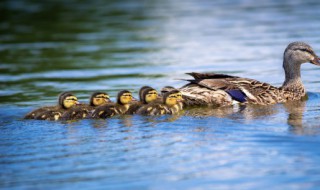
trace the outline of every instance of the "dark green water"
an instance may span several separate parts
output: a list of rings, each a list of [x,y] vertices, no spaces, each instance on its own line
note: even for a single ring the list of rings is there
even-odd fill
[[[57,94],[63,91],[72,91],[85,103],[93,91],[104,90],[114,97],[119,90],[130,89],[136,95],[139,88],[144,85],[150,85],[158,89],[166,85],[181,87],[186,82],[175,79],[188,78],[184,73],[193,71],[204,72],[219,72],[253,78],[279,86],[283,83],[282,56],[286,45],[293,41],[306,41],[320,56],[320,4],[317,0],[297,1],[268,1],[264,2],[248,1],[173,0],[127,1],[83,1],[77,0],[67,1],[4,0],[0,4],[0,188],[9,189],[169,189],[318,189],[320,185],[320,148],[320,93],[319,86],[320,68],[310,64],[302,65],[302,79],[310,97],[306,101],[262,107],[252,106],[239,106],[216,109],[191,109],[178,116],[147,117],[137,116],[127,116],[105,120],[86,120],[70,122],[26,121],[21,118],[30,110],[43,105],[55,104]]]

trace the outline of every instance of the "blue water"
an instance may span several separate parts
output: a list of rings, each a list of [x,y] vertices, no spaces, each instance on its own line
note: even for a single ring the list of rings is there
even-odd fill
[[[253,78],[280,86],[285,78],[282,68],[282,55],[287,44],[293,41],[306,41],[320,56],[320,4],[317,0],[297,1],[275,1],[258,2],[247,0],[217,1],[203,0],[97,1],[61,1],[4,0],[0,2],[0,98],[0,189],[229,189],[320,189],[320,124],[320,93],[319,86],[320,68],[310,64],[302,65],[302,78],[309,97],[304,101],[268,106],[237,106],[222,108],[202,108],[188,109],[178,116],[147,117],[138,115],[117,117],[104,120],[87,120],[58,122],[27,120],[22,119],[26,113],[40,106],[56,104],[58,93],[72,90],[82,102],[87,102],[90,94],[96,90],[105,90],[114,98],[117,92],[122,89],[132,90],[136,98],[139,86],[150,85],[158,89],[166,85],[181,87],[186,82],[176,79],[189,78],[183,73],[192,71],[203,72],[218,72]]]

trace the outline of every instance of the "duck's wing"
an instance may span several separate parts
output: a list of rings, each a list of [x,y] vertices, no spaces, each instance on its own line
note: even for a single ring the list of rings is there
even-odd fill
[[[212,79],[227,78],[238,78],[240,77],[230,75],[215,73],[202,73],[193,72],[189,73],[185,73],[191,76],[195,79]]]

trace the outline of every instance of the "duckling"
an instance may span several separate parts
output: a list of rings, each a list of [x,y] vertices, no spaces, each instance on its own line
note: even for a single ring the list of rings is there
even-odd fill
[[[111,117],[115,115],[126,114],[128,110],[130,107],[130,103],[133,99],[132,94],[130,91],[126,90],[123,90],[119,92],[117,96],[117,102],[115,103],[104,105],[102,105],[96,108],[92,114],[92,118],[104,118]]]
[[[75,106],[80,104],[78,101],[76,96],[75,96],[70,92],[64,92],[59,95],[58,101],[58,105],[56,106],[49,106],[40,108],[29,113],[24,117],[27,119],[47,120],[59,120],[61,116],[62,116],[64,112],[74,107]]]
[[[71,109],[67,111],[61,116],[61,120],[68,120],[83,119],[89,117],[90,115],[94,110],[97,107],[111,102],[110,98],[108,94],[104,92],[95,92],[91,95],[89,104],[82,104]]]
[[[161,91],[161,98],[160,96],[161,101],[160,102],[162,102],[162,98],[164,95],[164,94],[173,90],[178,90],[174,87],[170,86],[166,86],[162,88]],[[183,100],[182,94],[179,90],[179,93],[177,93],[177,96],[180,101],[178,101],[178,104],[180,108],[178,109],[183,110],[184,105]],[[159,99],[157,100],[159,101]]]
[[[182,98],[179,98],[180,91],[176,90],[172,90],[164,94],[162,103],[155,102],[147,105],[142,106],[137,112],[137,114],[146,115],[155,115],[172,114],[176,114],[180,111],[182,110],[182,109],[179,104],[179,102],[183,100]]]
[[[142,106],[146,104],[148,104],[158,99],[158,95],[157,91],[153,88],[148,86],[143,86],[139,91],[139,93],[140,101],[131,103],[129,110],[128,109],[127,114],[135,114],[138,109]]]

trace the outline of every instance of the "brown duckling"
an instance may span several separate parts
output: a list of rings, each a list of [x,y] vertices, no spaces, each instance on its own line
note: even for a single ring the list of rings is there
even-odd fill
[[[179,104],[182,100],[182,98],[179,98],[180,91],[176,90],[172,90],[164,94],[162,103],[155,102],[147,105],[142,106],[137,112],[137,114],[146,115],[156,115],[171,114],[175,114],[181,111],[182,109]]]
[[[153,88],[148,86],[143,86],[139,91],[139,93],[140,101],[136,101],[131,103],[129,110],[128,109],[127,114],[135,114],[140,107],[144,105],[148,104],[158,99],[158,95],[157,91]]]
[[[92,114],[92,118],[104,118],[111,117],[115,115],[119,115],[126,114],[130,107],[130,104],[133,99],[132,94],[130,91],[126,90],[123,90],[119,92],[117,96],[117,101],[118,102],[100,106],[96,108]]]
[[[68,110],[79,104],[79,103],[76,96],[75,96],[70,92],[64,92],[60,94],[58,100],[58,105],[56,106],[48,106],[37,109],[29,113],[25,116],[25,119],[29,119],[46,120],[59,120],[63,113]]]
[[[106,104],[111,103],[111,102],[110,98],[108,94],[104,92],[95,92],[91,95],[89,104],[82,104],[71,109],[67,111],[61,116],[61,120],[70,120],[83,119],[89,117],[96,107]]]
[[[173,90],[178,90],[174,87],[170,86],[166,86],[162,88],[161,91],[161,101],[162,103],[162,98],[164,95],[164,94]],[[181,107],[178,109],[183,110],[184,105],[183,100],[182,94],[179,90],[179,93],[177,93],[177,96],[180,101],[179,100],[178,105]]]

